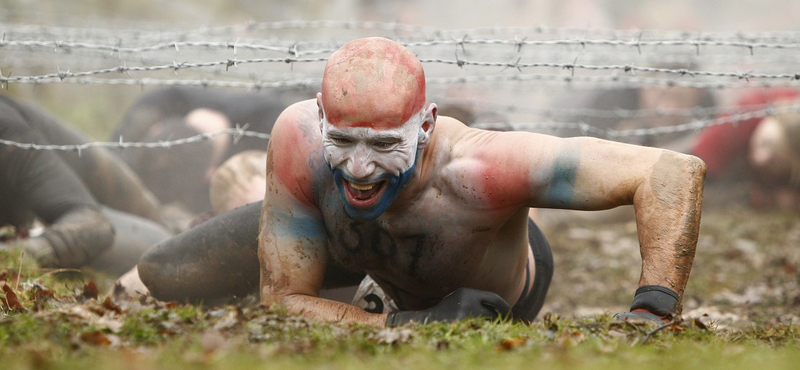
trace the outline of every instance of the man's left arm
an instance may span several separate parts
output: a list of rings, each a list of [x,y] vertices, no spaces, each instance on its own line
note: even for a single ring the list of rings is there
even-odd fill
[[[591,138],[572,138],[568,139],[546,139],[538,158],[551,165],[549,173],[537,174],[534,188],[537,192],[537,206],[591,210],[607,209],[628,204],[634,204],[642,262],[642,268],[639,284],[631,311],[649,311],[663,318],[680,313],[682,298],[693,262],[699,229],[703,188],[706,171],[705,162],[696,157],[667,150],[630,145]]]

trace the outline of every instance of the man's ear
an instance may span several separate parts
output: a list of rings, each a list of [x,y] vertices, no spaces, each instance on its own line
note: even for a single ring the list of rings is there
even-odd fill
[[[421,126],[420,131],[418,142],[418,148],[422,149],[426,147],[432,138],[432,134],[434,130],[437,118],[438,108],[435,103],[431,103],[425,111],[424,114],[424,120]]]
[[[316,101],[318,108],[319,121],[320,131],[322,131],[322,123],[324,116],[324,112],[322,102],[322,95],[319,91],[316,95]]]

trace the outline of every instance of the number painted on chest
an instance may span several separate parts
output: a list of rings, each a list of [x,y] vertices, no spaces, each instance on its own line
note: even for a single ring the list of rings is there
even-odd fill
[[[359,270],[399,270],[410,276],[416,276],[419,271],[420,260],[429,255],[432,247],[424,234],[416,234],[397,236],[371,222],[369,223],[352,222],[348,224],[343,223],[329,231],[331,239],[329,245],[330,251],[335,259],[347,267]]]

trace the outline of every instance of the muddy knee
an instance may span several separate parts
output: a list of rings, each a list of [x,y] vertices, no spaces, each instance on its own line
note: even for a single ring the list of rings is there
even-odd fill
[[[162,300],[181,300],[181,291],[178,279],[178,265],[169,261],[174,260],[174,256],[170,255],[162,244],[170,244],[166,241],[153,247],[142,255],[137,265],[139,276],[142,282],[155,298]]]
[[[138,265],[141,279],[155,298],[163,300],[194,301],[208,302],[228,298],[241,297],[256,291],[259,281],[259,267],[257,254],[258,244],[258,226],[261,202],[257,202],[236,209],[208,220],[176,236],[157,244],[143,255]]]

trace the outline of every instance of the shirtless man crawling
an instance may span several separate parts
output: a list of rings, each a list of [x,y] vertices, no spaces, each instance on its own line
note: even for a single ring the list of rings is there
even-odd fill
[[[547,241],[528,215],[530,207],[598,210],[634,204],[642,257],[642,271],[631,311],[620,316],[661,320],[680,313],[681,301],[693,261],[699,227],[705,164],[695,157],[661,149],[635,146],[592,138],[561,138],[525,132],[502,132],[474,129],[450,117],[437,117],[437,104],[426,103],[424,71],[419,60],[405,47],[384,38],[366,38],[350,42],[334,53],[326,64],[321,91],[315,100],[302,101],[287,108],[274,124],[268,149],[266,193],[261,211],[257,251],[259,266],[252,266],[251,237],[232,233],[229,225],[252,231],[253,206],[226,214],[230,218],[206,225],[206,237],[190,234],[150,250],[138,265],[143,280],[158,299],[199,299],[234,292],[232,285],[256,287],[264,305],[280,305],[295,315],[336,322],[394,326],[410,322],[449,321],[472,317],[493,318],[509,314],[520,321],[533,321],[542,305],[552,276],[552,257]],[[366,273],[397,306],[397,311],[372,313],[350,304],[319,297],[322,289],[358,282]],[[260,284],[253,283],[253,271],[260,271]],[[239,213],[243,222],[233,222]]]
[[[632,203],[635,207],[642,259],[642,271],[632,311],[649,313],[662,317],[679,313],[681,299],[691,268],[698,234],[705,165],[697,158],[669,151],[586,138],[565,139],[523,132],[493,132],[469,128],[454,119],[437,116],[437,105],[425,103],[425,76],[420,62],[409,50],[387,39],[369,38],[352,41],[333,54],[326,64],[321,90],[316,99],[293,104],[279,117],[272,131],[267,166],[267,189],[262,211],[259,244],[261,302],[282,304],[291,313],[324,320],[395,326],[409,321],[452,320],[470,316],[492,316],[506,313],[510,304],[515,319],[532,320],[541,306],[551,270],[542,275],[534,252],[550,247],[530,243],[546,243],[528,220],[529,207],[599,210]],[[401,310],[374,314],[346,304],[318,298],[329,258],[348,269],[367,272]],[[545,279],[543,291],[533,292],[538,279]]]

